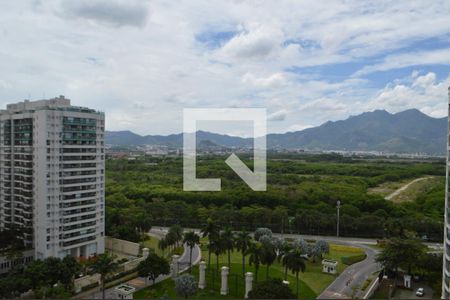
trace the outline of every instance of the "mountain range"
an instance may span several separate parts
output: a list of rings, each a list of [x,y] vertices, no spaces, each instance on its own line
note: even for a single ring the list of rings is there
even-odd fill
[[[294,149],[317,150],[376,151],[381,151],[395,153],[424,153],[432,155],[441,155],[446,152],[447,130],[447,118],[433,118],[416,109],[411,109],[393,114],[383,110],[378,110],[367,112],[338,121],[329,121],[319,126],[299,131],[267,135],[267,145],[269,149]],[[110,145],[165,145],[173,147],[182,147],[183,134],[161,135],[150,135],[142,136],[129,131],[106,131],[106,143]],[[197,141],[205,144],[226,147],[251,147],[253,143],[252,139],[219,134],[203,131],[197,131]]]

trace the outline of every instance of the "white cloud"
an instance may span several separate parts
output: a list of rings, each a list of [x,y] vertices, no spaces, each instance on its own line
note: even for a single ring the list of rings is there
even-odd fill
[[[218,58],[226,61],[231,59],[242,59],[263,60],[273,55],[280,49],[281,44],[284,40],[283,33],[276,27],[269,24],[265,25],[254,23],[250,23],[245,25],[241,33],[237,35],[227,42],[218,52]]]
[[[418,52],[406,53],[387,56],[381,63],[366,66],[360,70],[355,73],[354,76],[360,76],[369,74],[378,71],[384,71],[406,67],[412,66],[425,65],[439,64],[446,65],[450,65],[450,53],[449,49],[442,49],[438,50],[420,51]]]
[[[288,114],[288,111],[286,110],[280,110],[268,115],[267,120],[270,121],[284,121],[286,118]]]
[[[246,73],[242,78],[242,82],[244,83],[248,83],[255,86],[262,87],[279,87],[284,85],[287,83],[287,79],[285,77],[282,72],[278,72],[266,77],[257,77],[255,76],[251,73]]]
[[[411,81],[408,83],[390,84],[376,94],[365,106],[366,110],[381,109],[385,109],[391,112],[397,112],[413,108],[418,108],[423,112],[434,117],[443,117],[447,115],[447,88],[450,84],[450,76],[442,81],[438,82],[434,73],[431,72],[424,75],[417,76],[414,72],[411,76]]]
[[[449,51],[408,47],[418,42],[433,39],[443,42],[450,35],[449,18],[450,2],[417,1],[404,3],[345,1],[312,2],[308,1],[231,1],[215,2],[204,0],[161,1],[157,0],[97,0],[91,1],[50,0],[46,1],[4,1],[0,15],[0,106],[26,98],[37,99],[63,94],[72,99],[75,105],[83,105],[106,111],[108,130],[130,129],[142,134],[158,133],[165,134],[181,131],[182,107],[267,107],[277,122],[270,122],[269,131],[283,132],[301,124],[317,125],[330,119],[334,120],[374,108],[400,109],[404,107],[416,107],[435,116],[442,116],[445,110],[448,80],[427,73],[434,69],[429,64],[450,65]],[[364,77],[346,78],[327,73],[334,64],[353,62],[365,65],[358,75],[421,64],[421,72],[409,78],[395,81],[379,91]],[[218,42],[215,48],[208,48],[196,39],[200,32],[232,32],[236,34]],[[317,67],[327,67],[314,74],[293,67]],[[368,64],[364,59],[377,57],[377,63]]]

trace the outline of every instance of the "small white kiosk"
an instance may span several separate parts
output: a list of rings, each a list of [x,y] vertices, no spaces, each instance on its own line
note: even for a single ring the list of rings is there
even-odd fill
[[[323,272],[325,273],[332,274],[336,274],[337,272],[337,266],[338,262],[337,261],[324,259],[323,261],[322,259]]]
[[[116,287],[115,286],[115,291],[118,297],[118,299],[133,299],[133,293],[135,292],[135,288],[127,284],[122,284]]]

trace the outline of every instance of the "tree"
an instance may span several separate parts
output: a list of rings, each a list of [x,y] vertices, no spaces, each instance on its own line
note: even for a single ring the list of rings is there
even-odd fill
[[[200,238],[195,232],[191,231],[186,233],[185,232],[183,242],[186,243],[190,250],[190,257],[189,264],[191,268],[190,267],[190,272],[192,272],[192,253],[193,249],[196,245],[200,243]]]
[[[183,237],[183,228],[179,225],[174,225],[170,227],[167,235],[171,237],[173,240],[176,246],[178,246],[179,242],[182,241]]]
[[[236,249],[237,249],[241,252],[242,256],[243,275],[245,278],[245,260],[247,252],[248,249],[251,243],[251,239],[250,235],[247,232],[243,231],[239,232],[235,238],[235,243]]]
[[[322,255],[324,254],[328,254],[329,252],[330,247],[328,242],[324,240],[319,240],[317,241],[316,241],[315,245],[320,251],[320,257],[322,260]]]
[[[106,253],[101,254],[96,258],[91,267],[95,273],[99,273],[101,278],[102,292],[102,299],[105,299],[105,280],[107,275],[117,270],[118,268],[118,264],[114,261],[115,257],[106,252]]]
[[[264,281],[259,283],[255,283],[251,291],[249,292],[248,297],[250,299],[294,299],[295,297],[290,288],[289,285],[284,284],[281,279],[272,279]]]
[[[297,248],[295,248],[289,252],[283,257],[282,262],[283,266],[288,266],[286,267],[294,273],[295,273],[296,277],[296,295],[298,299],[299,293],[299,272],[304,272],[306,267],[306,261],[307,259],[305,258],[303,253]]]
[[[148,278],[148,279],[152,280],[153,285],[155,284],[155,280],[161,275],[166,275],[170,273],[170,266],[167,260],[159,256],[153,252],[150,252],[148,256],[144,261],[140,262],[137,268],[139,276]]]
[[[293,248],[299,249],[301,253],[308,255],[310,254],[311,250],[311,248],[309,244],[302,238],[299,238],[293,242]]]
[[[283,257],[292,250],[292,248],[286,240],[283,240],[283,244],[279,245],[277,258],[278,262],[282,261]],[[284,280],[287,280],[287,276],[288,270],[287,265],[284,265]]]
[[[260,238],[260,242],[262,245],[262,250],[261,263],[265,265],[266,265],[266,280],[268,280],[269,276],[269,269],[270,267],[276,259],[277,256],[275,246],[274,247],[273,241],[271,237],[267,235],[265,235]]]
[[[197,285],[195,279],[192,275],[188,274],[183,274],[175,279],[175,290],[179,295],[184,297],[186,299],[190,296],[195,294],[197,289]]]
[[[73,256],[67,255],[61,262],[61,266],[59,272],[59,276],[60,282],[64,285],[66,290],[68,290],[73,286],[73,282],[76,275],[78,273],[81,271],[81,265],[76,260]]]
[[[261,228],[257,228],[254,233],[254,239],[257,241],[259,241],[261,237],[266,235],[270,237],[272,237],[272,232],[269,228],[265,228],[263,227]]]
[[[45,283],[46,279],[47,269],[46,265],[43,261],[38,259],[26,266],[24,273],[26,278],[29,278],[31,282],[32,288],[34,291],[38,287]]]
[[[203,237],[208,237],[208,267],[210,267],[211,261],[212,246],[212,242],[215,237],[219,234],[219,231],[217,226],[214,221],[210,218],[208,218],[206,225],[202,228],[201,232]]]
[[[164,252],[165,250],[168,246],[166,239],[167,238],[161,238],[158,242],[158,247],[161,251],[162,249],[162,253],[164,257]]]
[[[263,254],[263,247],[261,243],[257,241],[255,241],[250,244],[249,250],[248,248],[249,261],[249,265],[254,265],[255,267],[255,282],[257,282],[258,278],[258,273],[262,258]]]
[[[407,271],[407,274],[411,274],[411,268],[419,262],[422,257],[426,252],[426,246],[422,244],[419,240],[413,239],[406,239],[395,238],[388,240],[382,252],[377,255],[376,260],[379,263],[385,268],[394,271],[397,275],[399,267]]]
[[[228,259],[228,268],[231,269],[231,251],[233,251],[234,247],[234,236],[232,231],[230,227],[228,227],[222,232],[221,237],[224,249],[227,253]]]
[[[219,256],[226,251],[221,234],[220,233],[217,235],[213,236],[213,238],[211,242],[210,240],[211,250],[216,256],[216,265],[217,269],[216,270],[218,273],[219,269]]]

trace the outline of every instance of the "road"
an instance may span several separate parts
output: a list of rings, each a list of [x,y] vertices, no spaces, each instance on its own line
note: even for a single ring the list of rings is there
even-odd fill
[[[125,283],[135,288],[137,291],[144,288],[152,285],[152,282],[143,277],[139,277],[132,279]],[[183,253],[179,259],[180,273],[187,269],[189,264],[190,256],[190,248],[185,244]],[[192,251],[192,265],[198,264],[201,259],[201,252],[200,248],[197,244]],[[119,299],[115,291],[115,287],[109,288],[105,290],[105,299]],[[83,299],[102,299],[102,293],[103,292],[100,291],[84,296]],[[156,279],[156,283],[160,282],[170,277],[170,275],[163,275],[165,276],[160,276]],[[162,232],[150,232],[155,235],[161,236]]]
[[[380,266],[375,261],[377,251],[365,244],[358,244],[358,246],[364,249],[367,256],[365,260],[347,267],[336,279],[333,283],[329,286],[319,295],[317,299],[338,299],[363,298],[364,293],[360,290],[366,280],[375,272],[380,271]],[[338,243],[351,245],[355,245],[355,243],[344,243],[340,241],[335,241]]]

